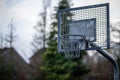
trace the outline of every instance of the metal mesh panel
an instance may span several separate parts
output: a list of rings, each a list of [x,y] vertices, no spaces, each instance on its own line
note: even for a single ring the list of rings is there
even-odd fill
[[[79,34],[75,33],[78,35],[84,35],[80,33],[80,31],[84,31],[93,35],[93,32],[95,36],[94,35],[95,39],[94,42],[98,45],[100,46],[98,47],[107,48],[111,47],[109,45],[110,41],[109,34],[109,5],[107,2],[106,4],[102,4],[89,6],[74,8],[61,10],[58,12],[58,50],[61,51],[62,51],[61,45],[62,41],[61,43],[61,37],[65,36],[66,35],[70,35],[71,31],[70,33],[70,27],[71,29],[70,24],[71,24],[70,22],[80,21],[84,20],[88,20],[95,19],[95,23],[95,28],[96,26],[94,33],[91,29],[94,26],[90,26],[92,27],[91,28],[86,28],[88,26],[83,26],[82,28],[78,28],[80,29],[78,33]],[[73,30],[78,30],[77,29],[73,29],[78,25],[74,23],[73,25],[72,23],[72,26]],[[89,47],[89,44],[87,48],[86,46],[86,49],[95,49],[95,47]],[[87,25],[90,25],[90,23],[87,23]],[[79,27],[79,26],[81,23],[77,26]],[[74,32],[72,33],[76,32],[76,31],[72,31]],[[88,36],[90,35],[86,35],[84,36]]]

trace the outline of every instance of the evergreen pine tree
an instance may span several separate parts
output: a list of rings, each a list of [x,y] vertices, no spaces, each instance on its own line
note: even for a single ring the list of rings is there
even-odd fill
[[[52,31],[50,33],[48,40],[48,49],[47,47],[46,51],[43,56],[43,60],[44,64],[40,67],[40,69],[44,75],[45,76],[41,76],[42,78],[42,80],[81,80],[81,77],[87,73],[89,72],[89,70],[82,62],[82,58],[84,54],[85,54],[87,53],[83,51],[81,57],[78,59],[68,59],[64,57],[65,56],[57,52],[57,36],[56,38],[57,32],[57,14],[54,15],[56,20],[52,23]],[[57,11],[61,9],[70,8],[70,1],[68,0],[63,0],[59,2],[59,6],[54,9]]]

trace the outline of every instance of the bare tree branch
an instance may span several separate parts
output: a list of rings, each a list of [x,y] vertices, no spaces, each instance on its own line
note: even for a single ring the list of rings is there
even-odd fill
[[[15,28],[13,23],[13,19],[12,18],[8,26],[9,32],[6,36],[5,41],[9,44],[10,48],[13,47],[13,42],[14,42],[16,37],[17,37],[15,34]]]

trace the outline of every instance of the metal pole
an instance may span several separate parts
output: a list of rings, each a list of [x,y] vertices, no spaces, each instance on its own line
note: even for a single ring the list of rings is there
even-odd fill
[[[112,63],[114,72],[114,80],[119,80],[120,76],[119,78],[119,67],[117,62],[112,55],[109,54],[111,53],[109,53],[105,50],[99,47],[99,48],[96,49],[97,51],[105,57]],[[91,42],[91,46],[96,47],[98,47],[96,44],[92,43]]]

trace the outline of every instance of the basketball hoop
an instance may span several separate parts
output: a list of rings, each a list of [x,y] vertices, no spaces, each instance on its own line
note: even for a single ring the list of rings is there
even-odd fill
[[[81,49],[82,49],[85,42],[85,36],[79,35],[66,35],[62,37],[61,36],[61,40],[63,44],[62,45],[63,49],[64,47],[64,51],[63,51],[65,55],[65,57],[71,58],[75,59],[73,58],[79,58],[80,56]]]
[[[113,64],[114,74],[114,80],[119,80],[119,67],[117,61],[106,51],[103,49],[110,49],[110,33],[109,10],[109,3],[103,3],[105,4],[100,4],[87,6],[79,7],[75,8],[65,9],[58,11],[58,52],[64,52],[66,57],[73,58],[79,58],[80,56],[81,50],[95,50],[97,51],[105,57]],[[73,15],[70,15],[71,14]]]

